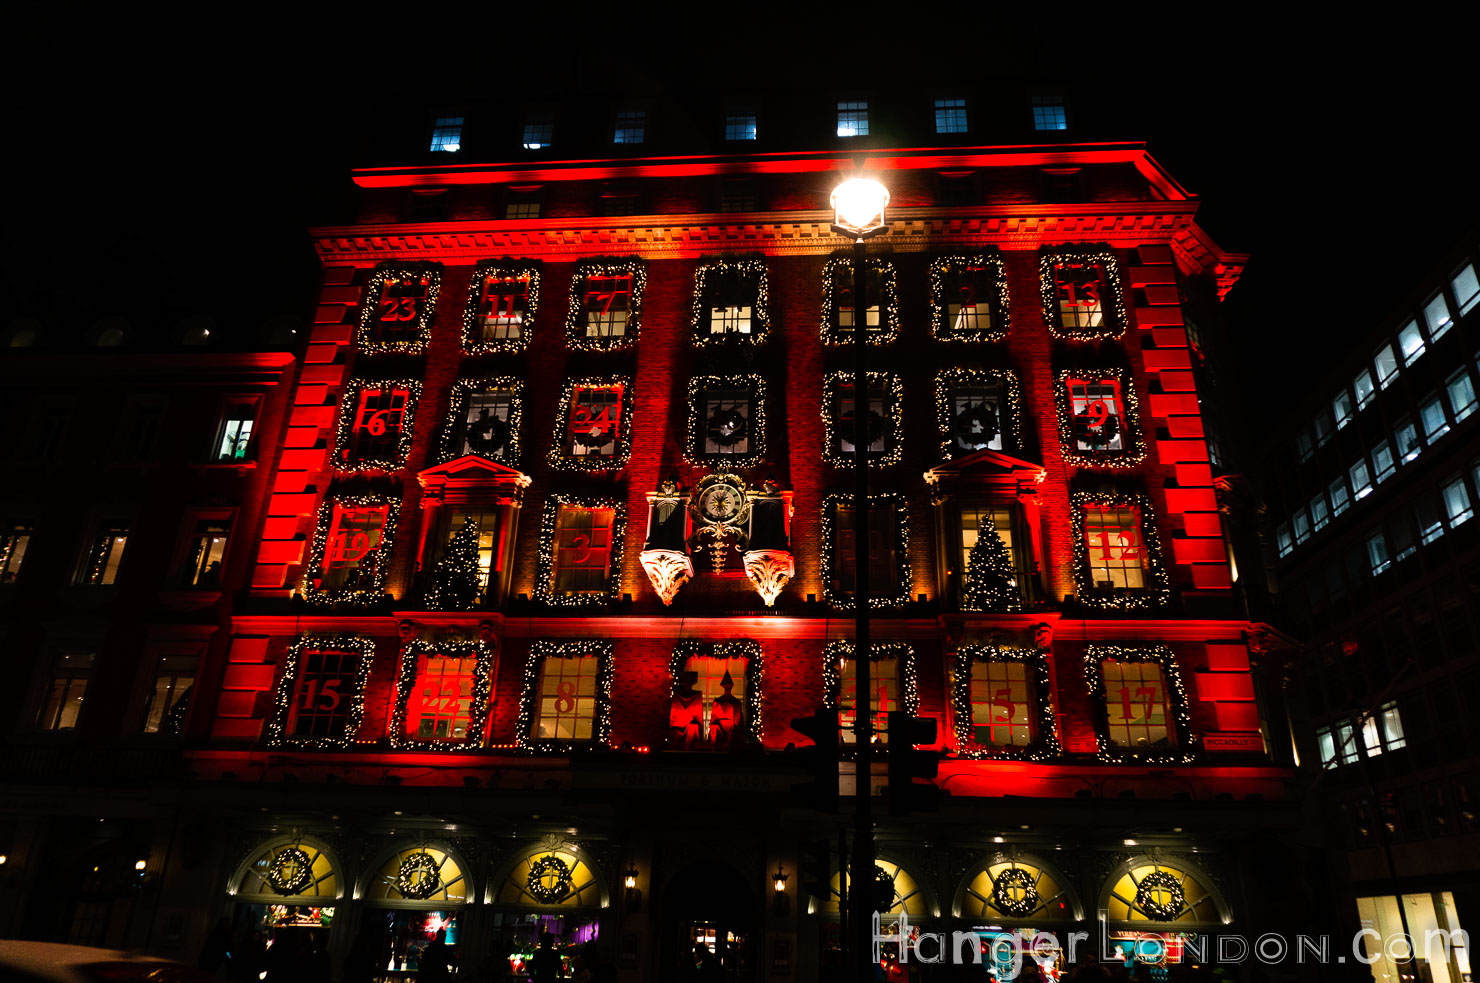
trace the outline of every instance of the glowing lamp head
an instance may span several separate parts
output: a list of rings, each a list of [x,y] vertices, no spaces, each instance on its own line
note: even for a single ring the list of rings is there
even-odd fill
[[[779,862],[776,870],[772,875],[774,892],[777,894],[785,894],[788,877]]]
[[[864,178],[853,178],[843,182],[833,190],[830,201],[835,211],[834,228],[844,234],[858,238],[883,228],[885,224],[884,212],[890,197],[887,189],[880,182]]]
[[[141,872],[145,870],[147,866],[147,860],[143,859],[138,859],[134,865],[134,869]]]
[[[631,890],[636,889],[639,872],[634,866],[628,869],[625,873],[624,885],[626,889]]]

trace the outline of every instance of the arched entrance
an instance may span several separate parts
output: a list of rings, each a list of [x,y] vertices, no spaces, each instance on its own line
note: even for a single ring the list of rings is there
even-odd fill
[[[721,977],[726,983],[752,983],[757,979],[756,968],[761,921],[754,889],[738,871],[724,863],[712,862],[692,865],[681,871],[669,881],[662,896],[658,979],[666,983],[683,979],[682,970],[696,959],[696,946],[703,946],[720,963]]]

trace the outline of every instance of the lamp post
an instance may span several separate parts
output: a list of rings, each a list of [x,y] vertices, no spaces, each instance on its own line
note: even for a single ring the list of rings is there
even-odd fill
[[[866,239],[888,232],[883,214],[890,195],[880,182],[854,177],[835,187],[830,200],[836,213],[831,231],[853,239],[853,371],[855,497],[854,502],[855,580],[855,662],[854,727],[856,748],[854,839],[851,861],[839,877],[871,884],[875,858],[871,795],[872,785],[873,738],[868,569],[868,424],[869,402],[866,369],[867,323]],[[844,952],[851,970],[843,975],[860,983],[872,980],[872,892],[852,883]]]

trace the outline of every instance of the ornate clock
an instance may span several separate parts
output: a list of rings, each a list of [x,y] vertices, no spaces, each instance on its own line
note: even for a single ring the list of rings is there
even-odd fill
[[[749,501],[746,488],[742,479],[734,475],[708,475],[700,480],[691,499],[691,508],[701,525],[708,527],[731,527],[741,525],[749,511]]]

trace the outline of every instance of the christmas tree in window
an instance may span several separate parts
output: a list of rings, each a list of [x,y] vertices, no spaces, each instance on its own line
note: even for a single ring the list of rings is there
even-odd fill
[[[977,539],[968,554],[963,597],[963,610],[1006,613],[1022,610],[1012,557],[990,518],[982,515]]]
[[[449,542],[445,554],[438,563],[433,575],[433,582],[427,597],[427,609],[432,610],[470,610],[476,605],[481,589],[481,581],[478,549],[479,541],[477,526],[468,520]]]

